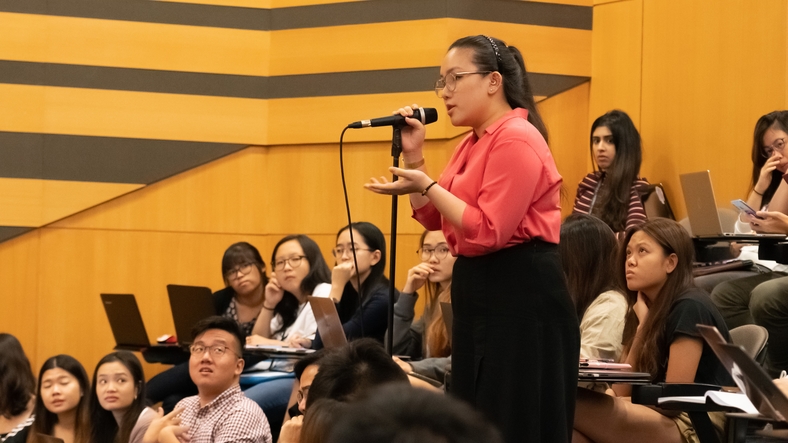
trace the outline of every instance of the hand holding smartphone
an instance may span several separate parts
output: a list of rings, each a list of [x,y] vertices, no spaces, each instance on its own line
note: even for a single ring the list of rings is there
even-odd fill
[[[738,209],[746,214],[758,219],[763,219],[762,217],[758,217],[756,214],[757,211],[748,205],[747,203],[740,199],[737,199],[730,202]]]

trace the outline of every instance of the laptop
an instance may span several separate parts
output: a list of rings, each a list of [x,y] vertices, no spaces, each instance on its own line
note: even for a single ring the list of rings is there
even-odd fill
[[[715,327],[698,325],[699,330],[702,336],[706,341],[731,375],[737,385],[762,415],[772,419],[785,422],[788,417],[788,399],[774,383],[771,378],[759,364],[753,359],[739,346],[727,343]]]
[[[334,301],[330,298],[309,296],[308,299],[313,311],[321,339],[325,348],[329,349],[341,347],[348,343]]]
[[[787,235],[779,234],[740,234],[723,232],[722,225],[720,221],[709,170],[680,175],[681,186],[686,205],[688,218],[693,236],[700,238],[709,238],[724,237],[731,240],[761,239],[766,238],[785,239]]]
[[[101,299],[114,337],[116,342],[115,350],[139,351],[150,346],[149,339],[135,298],[133,294],[101,294]]]
[[[216,315],[212,292],[210,288],[204,287],[179,285],[169,284],[167,288],[178,344],[185,346],[189,346],[192,340],[191,331],[196,323],[205,318]]]

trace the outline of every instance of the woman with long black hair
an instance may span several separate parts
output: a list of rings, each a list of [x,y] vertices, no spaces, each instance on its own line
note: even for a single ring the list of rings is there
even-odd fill
[[[458,146],[439,180],[427,176],[423,154],[425,127],[417,119],[407,118],[402,134],[404,168],[389,169],[400,178],[394,182],[374,179],[365,187],[380,194],[409,194],[415,218],[428,230],[442,229],[455,261],[452,283],[453,328],[452,337],[452,384],[450,392],[474,404],[499,426],[507,441],[569,441],[571,434],[578,370],[579,334],[577,317],[566,287],[558,253],[561,179],[547,143],[547,131],[535,105],[521,52],[498,39],[481,35],[458,39],[451,45],[441,65],[435,93],[442,97],[452,124],[473,129]],[[399,109],[399,114],[410,118],[416,105]]]

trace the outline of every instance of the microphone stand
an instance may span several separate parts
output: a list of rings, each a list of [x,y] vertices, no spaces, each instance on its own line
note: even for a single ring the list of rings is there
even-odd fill
[[[388,315],[388,334],[386,334],[386,349],[389,355],[393,355],[393,325],[395,297],[396,242],[397,232],[398,196],[392,193],[391,200],[391,226],[390,228],[391,236],[389,258],[389,292]],[[399,160],[402,150],[401,125],[394,125],[393,129],[391,154],[393,159],[393,167],[399,167]],[[392,182],[397,181],[398,175],[393,175]]]

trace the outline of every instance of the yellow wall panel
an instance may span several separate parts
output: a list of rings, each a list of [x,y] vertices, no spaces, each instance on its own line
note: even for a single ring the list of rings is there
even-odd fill
[[[562,4],[568,5],[585,6],[593,6],[593,0],[520,0],[523,1],[527,1],[543,3]]]
[[[730,200],[746,196],[751,171],[750,150],[755,122],[762,115],[785,106],[786,84],[786,30],[784,26],[774,26],[774,17],[787,17],[788,1],[732,2],[723,7],[705,2],[685,2],[678,0],[647,0],[644,7],[643,48],[643,80],[641,130],[644,142],[643,175],[653,182],[660,181],[667,183],[668,196],[678,217],[686,214],[678,176],[683,173],[710,169],[719,207],[730,207]]]
[[[122,91],[22,85],[0,84],[0,130],[8,131],[159,139],[235,143],[266,143],[267,101],[252,99]]]
[[[588,126],[587,121],[589,101],[589,83],[584,83],[570,90],[549,98],[539,103],[539,110],[548,127],[550,142],[550,147],[563,180],[562,199],[562,215],[565,216],[571,213],[578,182],[588,173],[589,145]]]
[[[363,0],[158,0],[165,1],[182,3],[205,4],[223,6],[231,6],[253,8],[280,8],[302,6],[341,3],[356,1],[365,1]]]
[[[12,333],[22,344],[36,371],[37,367],[35,358],[37,350],[36,343],[40,335],[37,313],[39,307],[38,290],[40,273],[39,232],[35,231],[0,244],[0,303],[2,307],[0,311],[0,332]]]
[[[42,62],[196,72],[249,75],[268,75],[268,64],[269,40],[267,32],[259,31],[124,21],[10,13],[0,13],[0,27],[3,31],[3,37],[0,41],[0,59],[21,61]]]
[[[641,73],[643,34],[642,30],[643,14],[642,0],[632,0],[613,3],[595,7],[593,16],[592,55],[591,107],[589,116],[591,122],[597,117],[613,109],[619,109],[627,112],[637,127],[640,121]]]
[[[459,38],[470,35],[483,34],[493,36],[503,40],[508,44],[516,46],[522,53],[529,72],[582,76],[591,76],[591,47],[592,31],[586,30],[492,22],[461,20],[449,21],[448,40],[447,45]],[[440,55],[441,59],[447,48],[445,48]]]

